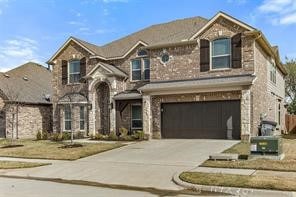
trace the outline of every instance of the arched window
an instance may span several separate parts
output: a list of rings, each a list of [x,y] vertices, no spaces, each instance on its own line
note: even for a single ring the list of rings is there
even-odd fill
[[[231,40],[228,38],[220,38],[211,42],[211,68],[214,69],[220,69],[229,68],[231,67],[230,63],[231,65]]]
[[[137,55],[138,56],[147,56],[148,54],[148,52],[147,51],[143,49],[139,49]]]

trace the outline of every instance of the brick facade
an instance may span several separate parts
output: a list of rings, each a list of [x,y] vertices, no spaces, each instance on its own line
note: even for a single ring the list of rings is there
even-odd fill
[[[52,132],[52,109],[51,105],[38,105],[22,104],[18,105],[12,104],[7,104],[6,109],[6,137],[10,138],[12,130],[14,133],[14,137],[21,138],[35,138],[38,131],[43,132],[41,131]]]
[[[267,55],[256,42],[254,37],[243,33],[247,30],[232,22],[221,17],[196,38],[196,43],[191,43],[184,45],[157,48],[151,48],[148,50],[150,61],[150,82],[155,82],[175,80],[183,80],[194,79],[202,77],[211,77],[232,76],[252,74],[257,77],[253,84],[249,86],[240,87],[240,90],[234,90],[229,87],[228,90],[211,90],[200,92],[196,91],[189,94],[159,95],[155,95],[143,94],[142,104],[143,108],[143,130],[155,138],[161,138],[160,111],[160,107],[161,103],[170,102],[185,102],[221,100],[241,100],[241,127],[242,139],[248,139],[250,135],[256,135],[259,122],[260,114],[266,113],[268,118],[274,120],[276,119],[276,108],[278,100],[282,99],[280,103],[281,107],[281,122],[284,123],[284,114],[283,99],[278,94],[273,94],[267,87],[268,82]],[[55,59],[55,64],[53,68],[53,127],[54,132],[58,132],[62,131],[63,112],[62,107],[57,107],[60,98],[71,91],[75,91],[84,94],[90,107],[87,116],[88,129],[90,134],[94,134],[99,131],[106,130],[103,122],[110,122],[110,131],[115,131],[115,129],[122,126],[130,130],[131,114],[130,105],[127,106],[121,114],[120,121],[116,115],[115,109],[116,103],[112,97],[116,94],[126,90],[135,90],[149,82],[145,81],[135,82],[131,81],[131,60],[137,58],[137,50],[143,46],[139,45],[124,58],[120,59],[107,61],[96,58],[90,59],[90,53],[75,43],[71,41],[59,54]],[[200,39],[212,40],[225,37],[230,38],[239,33],[242,33],[242,64],[241,68],[233,68],[221,70],[211,70],[204,72],[200,72]],[[98,68],[91,75],[87,83],[74,85],[62,85],[61,62],[63,60],[80,59],[86,57],[87,66],[86,73],[89,74],[95,67],[97,63],[102,62],[114,65],[126,73],[130,78],[125,79],[114,76],[109,76],[103,68]],[[102,91],[100,84],[107,83],[109,90],[109,99],[103,99],[106,105],[102,105],[101,100]],[[170,57],[169,62],[163,64],[160,59],[162,53],[168,53]],[[280,81],[277,88],[281,90],[285,87]],[[78,121],[79,117],[74,115],[73,123]],[[279,81],[283,80],[283,75],[278,75]]]

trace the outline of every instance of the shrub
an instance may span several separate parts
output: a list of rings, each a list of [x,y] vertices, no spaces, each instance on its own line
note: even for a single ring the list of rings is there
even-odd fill
[[[61,140],[59,141],[66,140],[70,140],[71,138],[71,132],[63,132],[61,138]]]
[[[47,140],[49,137],[49,133],[47,131],[43,131],[45,132],[42,132],[42,140]]]
[[[120,137],[123,137],[128,136],[128,129],[127,129],[124,127],[120,127],[119,130]]]
[[[119,136],[119,140],[126,141],[130,141],[134,140],[133,136],[129,135],[125,135],[127,136]]]
[[[143,140],[144,139],[144,135],[145,135],[143,131],[137,130],[139,131],[135,131],[133,135],[132,134],[133,139],[138,140]]]
[[[41,140],[42,139],[42,135],[41,131],[38,131],[36,135],[36,140]]]
[[[84,132],[82,132],[78,131],[74,136],[75,139],[83,139],[84,137]]]
[[[65,136],[65,134],[61,133],[55,133],[51,135],[50,140],[55,141],[63,141]]]
[[[118,137],[115,132],[110,132],[109,137],[108,135],[108,140],[110,140],[114,141],[118,140]]]

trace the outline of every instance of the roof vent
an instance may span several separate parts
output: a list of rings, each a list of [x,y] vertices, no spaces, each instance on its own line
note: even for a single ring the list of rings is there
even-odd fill
[[[11,77],[7,74],[5,73],[3,74],[6,78],[10,78]]]
[[[23,76],[23,80],[28,81],[28,78],[25,76],[24,78]]]

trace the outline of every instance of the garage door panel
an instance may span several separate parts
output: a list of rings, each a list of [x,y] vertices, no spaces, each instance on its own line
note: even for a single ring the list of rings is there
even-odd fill
[[[220,139],[226,139],[230,137],[236,139],[240,139],[240,101],[213,101],[209,102],[202,102],[180,103],[168,103],[162,104],[162,138],[197,138]]]

